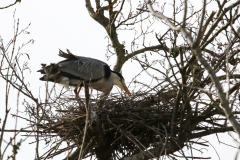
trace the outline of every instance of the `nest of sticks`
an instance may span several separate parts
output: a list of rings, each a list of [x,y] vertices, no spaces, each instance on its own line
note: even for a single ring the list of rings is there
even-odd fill
[[[55,144],[58,144],[58,147],[54,147],[41,157],[44,158],[51,158],[63,152],[68,151],[69,153],[73,151],[72,149],[81,146],[84,141],[83,156],[81,157],[85,158],[89,156],[98,154],[98,146],[102,149],[107,148],[106,146],[111,146],[111,152],[117,154],[114,156],[119,156],[119,157],[131,155],[152,146],[156,145],[160,143],[164,143],[165,139],[166,133],[171,131],[171,127],[172,115],[174,103],[177,92],[175,91],[165,91],[154,94],[143,94],[131,99],[117,95],[112,95],[106,100],[105,105],[101,108],[97,107],[95,100],[90,100],[91,113],[88,115],[83,103],[79,103],[79,99],[66,97],[59,98],[48,104],[45,116],[43,116],[44,123],[37,124],[41,135],[45,139],[47,143],[54,141]],[[59,144],[66,141],[69,145],[59,150]],[[31,110],[27,110],[31,116],[36,115]],[[57,139],[52,137],[58,137],[58,141]]]

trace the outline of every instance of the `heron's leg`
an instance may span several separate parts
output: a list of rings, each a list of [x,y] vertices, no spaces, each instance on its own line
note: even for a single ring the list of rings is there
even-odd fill
[[[79,98],[79,93],[82,87],[82,85],[81,87],[82,82],[78,84],[74,90],[75,95],[77,100],[79,104],[79,106],[84,106],[84,103],[82,102],[80,96]],[[78,89],[79,87],[79,91]]]
[[[82,83],[81,81],[76,87],[74,90],[74,92],[77,96],[78,95],[82,87],[81,85]],[[79,90],[76,89],[80,88],[79,89]]]
[[[81,85],[78,90],[77,94],[79,94],[82,87]]]

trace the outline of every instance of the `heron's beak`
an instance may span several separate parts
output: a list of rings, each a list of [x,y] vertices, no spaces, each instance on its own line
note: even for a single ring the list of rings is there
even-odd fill
[[[123,84],[122,82],[122,89],[130,96],[132,96],[127,87],[124,82]]]

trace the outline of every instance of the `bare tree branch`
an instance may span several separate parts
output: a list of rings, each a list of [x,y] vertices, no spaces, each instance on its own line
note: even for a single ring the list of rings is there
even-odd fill
[[[235,130],[231,127],[226,127],[222,128],[217,128],[211,129],[201,132],[193,134],[190,136],[190,139],[194,139],[195,138],[207,136],[215,133],[221,133],[230,131],[234,131]]]
[[[202,46],[201,49],[204,49],[207,45],[209,42],[207,41],[209,37],[213,32],[214,30],[222,19],[222,18],[225,14],[227,12],[233,8],[240,4],[240,1],[236,1],[236,2],[229,6],[225,8],[223,12],[221,12],[219,11],[220,14],[219,15],[212,25],[209,29],[205,36],[204,37],[204,38],[201,45]]]
[[[234,130],[238,132],[238,133],[240,137],[240,126],[238,122],[236,120],[230,108],[229,107],[228,101],[227,101],[221,85],[219,80],[215,72],[203,57],[200,49],[198,45],[194,45],[194,42],[191,36],[183,27],[177,28],[171,23],[167,22],[170,21],[164,16],[155,12],[152,8],[152,5],[149,0],[147,1],[146,1],[148,8],[152,15],[162,19],[165,20],[165,21],[171,29],[176,30],[181,32],[186,39],[188,43],[191,47],[193,52],[197,58],[204,67],[208,72],[212,81],[213,81],[215,85],[218,92],[218,95],[220,99],[222,106],[224,109],[225,115],[229,121],[230,121],[233,126]],[[223,17],[224,13],[228,10],[240,3],[240,1],[238,1],[236,2],[224,10],[225,12],[224,12],[219,16],[222,17]],[[217,22],[216,20],[215,25],[217,25],[218,21]],[[202,15],[203,17],[205,16],[203,15]]]
[[[193,45],[197,45],[198,46],[200,42],[202,36],[200,35],[202,35],[202,31],[203,23],[205,15],[206,4],[206,0],[204,0],[203,5],[202,14],[200,24],[198,33],[195,41]]]
[[[170,20],[162,14],[161,13],[157,13],[156,10],[155,12],[153,8],[150,0],[145,0],[146,3],[148,8],[152,15],[161,19],[163,19],[172,30],[179,31],[180,29],[180,28],[175,26],[172,22],[168,21]]]
[[[0,7],[0,9],[5,9],[10,7],[14,5],[18,2],[19,2],[20,4],[21,0],[14,0],[16,1],[12,4],[8,4],[10,5],[4,7]]]

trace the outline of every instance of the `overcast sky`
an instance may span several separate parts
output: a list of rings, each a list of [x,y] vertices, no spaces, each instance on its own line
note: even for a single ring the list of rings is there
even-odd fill
[[[39,92],[39,87],[44,88],[44,83],[39,81],[40,74],[35,71],[41,68],[40,63],[50,63],[62,60],[58,55],[58,49],[62,49],[64,52],[67,47],[72,53],[82,56],[92,57],[107,62],[110,66],[114,65],[116,57],[112,57],[109,62],[105,56],[108,42],[106,38],[106,33],[103,27],[101,26],[90,17],[85,6],[85,1],[81,0],[73,0],[69,1],[65,0],[22,0],[22,2],[7,9],[0,10],[0,35],[6,45],[13,36],[13,27],[14,23],[13,14],[15,10],[15,20],[19,19],[19,28],[20,30],[26,27],[31,23],[28,30],[30,32],[22,35],[17,41],[17,45],[27,42],[30,38],[34,40],[34,44],[28,45],[22,50],[30,55],[29,65],[32,71],[27,78],[31,83],[31,89],[37,96]],[[211,135],[204,139],[210,140],[213,146],[214,146],[222,160],[227,159],[234,159],[237,150],[222,144],[219,145],[218,141],[215,135]],[[22,145],[18,155],[17,154],[17,159],[34,159],[34,155],[35,144],[28,145],[28,142],[35,140],[30,138],[26,143]],[[128,61],[123,67],[122,71],[126,82],[130,82],[135,75],[131,73],[137,71],[138,64]],[[213,159],[218,159],[217,155],[214,151],[213,147],[211,146],[207,150],[203,150],[204,153],[199,155],[207,157],[213,157]],[[231,138],[226,134],[219,134],[219,139],[225,143],[230,143],[234,146],[235,144]],[[15,113],[15,108],[16,102],[13,98],[10,103],[12,107],[11,113]],[[0,6],[2,6],[10,4],[10,0],[0,0]],[[4,115],[4,106],[0,106],[0,117],[3,121]],[[8,124],[8,129],[12,129],[14,120],[9,119]],[[4,102],[4,94],[0,92],[0,101]],[[126,41],[127,34],[123,34],[120,40]],[[5,84],[0,80],[1,89]],[[12,94],[17,94],[13,90]],[[9,140],[6,135],[5,139]],[[19,123],[19,128],[22,126]],[[11,151],[10,147],[9,154]]]

